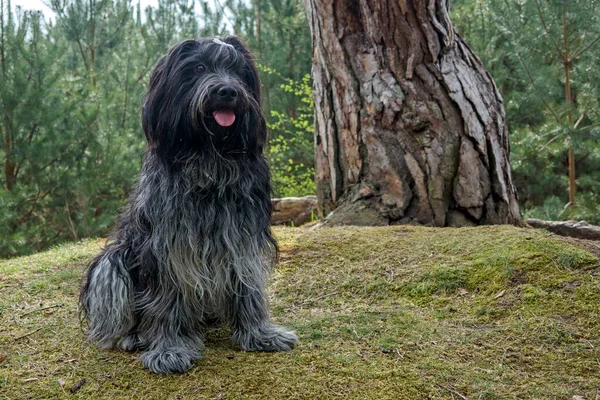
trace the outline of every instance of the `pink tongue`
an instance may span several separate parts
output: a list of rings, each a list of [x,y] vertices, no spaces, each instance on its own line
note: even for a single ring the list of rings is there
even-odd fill
[[[221,110],[217,111],[214,111],[213,115],[215,119],[215,120],[220,126],[227,127],[231,126],[235,121],[236,116],[234,112],[230,110]]]

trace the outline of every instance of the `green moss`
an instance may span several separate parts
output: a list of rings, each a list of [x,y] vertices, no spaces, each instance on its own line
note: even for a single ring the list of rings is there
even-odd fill
[[[428,300],[433,294],[444,295],[455,293],[460,288],[464,288],[469,277],[466,269],[444,266],[434,266],[432,271],[423,274],[404,284],[401,291],[408,296],[416,298],[424,297]]]
[[[296,329],[302,342],[292,352],[272,354],[245,353],[231,349],[229,331],[224,327],[208,329],[205,355],[187,375],[155,376],[142,368],[137,354],[100,350],[86,343],[78,319],[76,299],[82,271],[101,246],[101,240],[65,245],[40,254],[0,262],[0,398],[132,398],[155,399],[251,398],[262,399],[316,398],[363,398],[382,399],[453,398],[450,389],[472,399],[595,397],[600,381],[597,362],[600,346],[598,309],[600,302],[600,266],[598,260],[584,250],[541,232],[504,226],[452,229],[397,227],[376,228],[343,227],[311,231],[303,228],[275,228],[282,252],[270,286],[272,311],[277,322]],[[74,395],[69,389],[82,378],[86,381]]]

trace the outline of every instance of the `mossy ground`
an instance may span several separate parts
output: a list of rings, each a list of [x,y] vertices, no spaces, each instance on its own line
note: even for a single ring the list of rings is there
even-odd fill
[[[212,328],[207,333],[207,348],[203,357],[187,375],[157,376],[143,369],[137,354],[100,350],[84,342],[76,305],[79,281],[84,267],[103,244],[99,240],[67,245],[33,256],[0,261],[0,398],[15,399],[27,398],[198,399],[249,399],[334,398],[377,399],[511,399],[570,399],[577,394],[588,400],[600,397],[600,263],[590,252],[538,231],[500,226],[457,229],[405,227],[366,228],[350,227],[311,230],[300,228],[275,228],[282,252],[270,286],[272,308],[276,321],[298,331],[300,346],[288,353],[247,353],[232,349],[227,328]]]

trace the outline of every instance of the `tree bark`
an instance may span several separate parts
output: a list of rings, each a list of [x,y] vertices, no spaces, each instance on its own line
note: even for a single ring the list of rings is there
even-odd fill
[[[319,212],[323,216],[335,210],[327,219],[332,224],[383,225],[401,223],[413,223],[438,226],[459,226],[483,224],[522,224],[515,190],[510,175],[508,135],[502,99],[494,83],[479,59],[456,33],[449,18],[447,0],[304,0],[313,38],[313,91],[315,103],[315,138],[316,182]]]

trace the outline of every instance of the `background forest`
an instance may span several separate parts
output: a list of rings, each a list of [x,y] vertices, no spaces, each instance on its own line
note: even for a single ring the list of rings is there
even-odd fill
[[[29,253],[62,241],[106,235],[138,174],[144,142],[140,121],[141,101],[150,71],[157,59],[173,44],[184,38],[235,33],[243,37],[258,59],[265,88],[263,102],[269,125],[270,143],[268,154],[273,170],[276,196],[300,196],[314,193],[312,102],[309,76],[311,64],[310,33],[301,0],[222,0],[211,3],[188,0],[159,0],[157,6],[143,9],[133,0],[47,0],[55,14],[53,18],[10,6],[9,0],[1,0],[0,59],[0,258]],[[511,136],[511,162],[523,212],[528,216],[549,219],[581,219],[600,224],[600,29],[600,4],[595,0],[455,0],[452,6],[453,22],[490,71],[504,98]],[[573,151],[577,175],[576,206],[564,207],[569,201],[568,149]],[[570,91],[573,101],[566,100]]]

